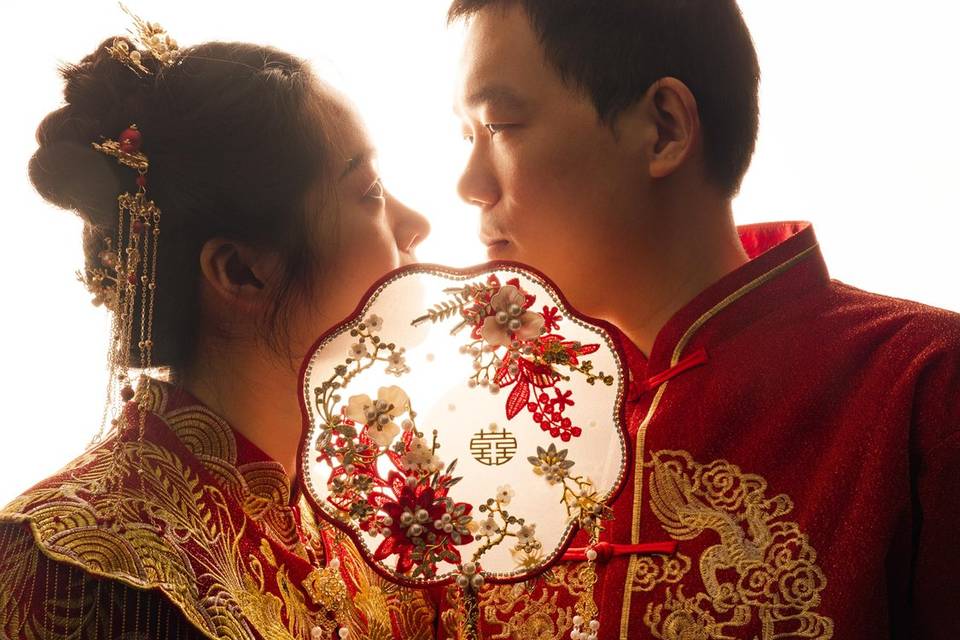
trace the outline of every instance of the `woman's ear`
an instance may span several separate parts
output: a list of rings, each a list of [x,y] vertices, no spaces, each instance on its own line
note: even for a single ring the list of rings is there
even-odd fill
[[[280,266],[279,258],[276,253],[251,247],[243,243],[222,238],[212,238],[203,245],[200,254],[200,268],[202,280],[202,288],[216,305],[234,311],[261,311],[269,301],[271,283]]]

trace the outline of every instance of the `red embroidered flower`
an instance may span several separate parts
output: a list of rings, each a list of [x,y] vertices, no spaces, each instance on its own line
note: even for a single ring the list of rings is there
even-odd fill
[[[572,406],[576,403],[571,399],[572,395],[572,390],[563,391],[558,388],[555,388],[556,397],[552,401],[558,411],[562,412],[566,406]]]
[[[393,499],[381,492],[369,495],[370,503],[387,516],[382,520],[387,536],[376,549],[373,559],[381,561],[393,555],[398,555],[396,571],[405,575],[431,577],[435,575],[437,563],[441,561],[457,564],[462,560],[457,547],[473,542],[473,537],[468,528],[472,506],[466,503],[457,503],[447,496],[448,487],[455,481],[448,473],[434,475],[431,481],[410,481],[399,473],[390,472],[388,482],[397,498]]]
[[[544,325],[547,331],[552,331],[559,330],[559,323],[561,316],[557,307],[544,306],[543,309],[542,315],[544,319]]]

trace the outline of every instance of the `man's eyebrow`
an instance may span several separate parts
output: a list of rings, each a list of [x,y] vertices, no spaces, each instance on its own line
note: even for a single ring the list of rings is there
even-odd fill
[[[508,109],[519,109],[526,106],[526,102],[510,89],[501,85],[490,85],[481,88],[466,97],[465,104],[468,108],[475,108],[481,105],[487,105],[495,107],[500,107]]]

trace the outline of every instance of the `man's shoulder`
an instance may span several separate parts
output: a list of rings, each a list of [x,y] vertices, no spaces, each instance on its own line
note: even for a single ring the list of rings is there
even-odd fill
[[[867,291],[833,279],[817,302],[820,320],[826,328],[837,331],[842,335],[848,331],[869,332],[884,341],[905,342],[938,350],[953,350],[960,355],[960,313],[910,300]]]

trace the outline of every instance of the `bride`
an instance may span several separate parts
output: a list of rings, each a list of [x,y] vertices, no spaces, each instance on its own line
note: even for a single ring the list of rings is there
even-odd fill
[[[0,637],[267,638],[432,637],[433,611],[423,595],[395,587],[368,570],[349,540],[315,520],[300,498],[296,460],[301,424],[296,391],[298,366],[314,338],[351,312],[360,293],[381,275],[414,259],[414,249],[430,230],[424,218],[392,198],[378,178],[371,142],[351,105],[314,75],[301,59],[267,46],[213,42],[182,49],[156,24],[137,21],[138,38],[111,38],[63,73],[65,106],[44,117],[37,133],[39,147],[29,164],[30,177],[41,197],[82,217],[85,267],[81,275],[95,302],[108,307],[114,319],[110,358],[116,411],[105,437],[57,474],[37,484],[0,512]],[[163,372],[149,378],[132,371]]]

